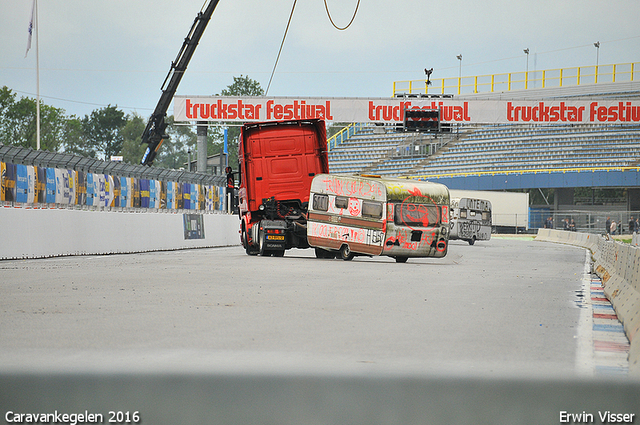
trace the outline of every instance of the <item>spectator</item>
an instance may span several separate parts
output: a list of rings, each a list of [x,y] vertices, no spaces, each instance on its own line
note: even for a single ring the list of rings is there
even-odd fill
[[[570,231],[574,231],[575,233],[576,229],[576,224],[574,219],[572,218],[569,225]]]
[[[635,225],[635,221],[632,215],[629,221],[629,225],[628,230],[630,234],[632,234],[634,233]]]
[[[636,218],[634,225],[634,232],[637,233],[640,229],[640,223],[638,218]]]
[[[607,217],[605,228],[606,228],[606,233],[609,234],[611,229],[611,221],[610,217]]]
[[[610,231],[611,235],[615,235],[616,233],[617,228],[617,224],[614,219],[612,222],[611,220]]]

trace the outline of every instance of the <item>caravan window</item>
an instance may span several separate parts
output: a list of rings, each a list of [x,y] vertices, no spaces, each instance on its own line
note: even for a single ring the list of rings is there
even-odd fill
[[[313,199],[313,209],[316,210],[323,211],[327,211],[328,209],[329,198],[328,195],[318,194],[314,194]]]
[[[336,196],[335,200],[335,204],[336,208],[339,208],[344,209],[348,208],[349,200],[347,197],[341,196]]]
[[[368,217],[378,219],[382,217],[382,202],[363,201],[362,208],[362,217]]]
[[[400,204],[395,204],[394,213],[394,223],[397,225],[402,225],[414,227],[430,227],[438,224],[439,220],[439,214],[438,207],[433,204],[425,204],[404,203]]]

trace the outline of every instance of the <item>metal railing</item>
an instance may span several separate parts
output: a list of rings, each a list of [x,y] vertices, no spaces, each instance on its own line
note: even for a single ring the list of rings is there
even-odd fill
[[[352,123],[345,127],[337,133],[329,138],[327,141],[328,151],[330,151],[335,148],[339,146],[342,142],[348,139],[354,135],[358,131],[362,125],[361,123]]]
[[[428,179],[452,177],[482,176],[509,175],[562,173],[571,172],[621,171],[640,171],[640,165],[636,166],[627,166],[589,167],[563,168],[550,168],[530,169],[512,170],[490,171],[472,171],[448,173],[437,173],[416,175],[409,177],[415,179]]]
[[[397,81],[393,83],[393,96],[404,94],[466,94],[489,93],[516,90],[522,90],[584,85],[592,84],[640,81],[640,62],[620,64],[600,65],[533,71],[527,71],[508,73],[436,79],[430,80],[430,85],[424,80]]]

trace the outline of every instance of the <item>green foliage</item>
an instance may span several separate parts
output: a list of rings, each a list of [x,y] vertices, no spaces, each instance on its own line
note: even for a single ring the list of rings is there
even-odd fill
[[[7,145],[16,145],[35,149],[37,145],[37,110],[36,100],[32,98],[26,98],[16,99],[16,94],[5,86],[0,91],[0,143]],[[63,109],[52,107],[41,102],[40,109],[40,145],[42,150],[58,151],[64,140],[65,132],[65,113]]]
[[[93,111],[90,116],[86,116],[82,121],[85,136],[87,140],[87,146],[89,150],[89,156],[98,157],[105,160],[109,160],[112,155],[119,155],[123,147],[123,138],[121,132],[126,123],[125,115],[123,111],[117,110],[117,106],[109,106]]]
[[[113,155],[122,155],[126,163],[139,164],[146,148],[140,142],[147,120],[137,114],[127,115],[115,106],[110,105],[94,110],[91,114],[80,117],[73,115],[67,116],[64,110],[47,105],[41,101],[41,149],[57,152],[63,152],[107,160]],[[19,98],[12,90],[5,86],[0,88],[0,144],[36,148],[36,100],[28,97]],[[195,126],[175,125],[173,116],[166,117],[168,140],[164,141],[154,162],[156,166],[178,169],[184,167],[187,161],[187,150],[191,150],[195,157],[196,143]],[[237,154],[240,129],[237,123],[221,123],[208,129],[208,155],[214,155],[223,151],[224,129],[228,131],[228,143],[229,163],[233,168],[237,168]],[[220,93],[226,96],[263,96],[264,92],[259,82],[243,75],[233,78],[233,82]]]
[[[261,87],[259,82],[250,78],[247,76],[240,75],[239,77],[233,77],[234,82],[225,89],[222,90],[221,95],[224,96],[264,96],[264,91]]]
[[[170,116],[165,119],[167,126],[167,133],[170,137],[169,140],[165,140],[155,160],[155,164],[162,167],[174,169],[178,169],[183,168],[188,161],[188,157],[187,150],[195,151],[197,137],[191,126],[179,125],[174,125],[174,116]]]
[[[264,91],[259,82],[241,74],[239,77],[233,77],[233,83],[226,88],[222,90],[221,95],[226,96],[264,96]],[[240,133],[240,128],[234,123],[227,123],[228,129],[228,142],[229,164],[232,168],[237,169],[238,159],[238,140]],[[215,127],[213,132],[214,134],[214,139],[218,141],[220,148],[218,152],[222,151],[223,141],[223,130],[219,127]]]
[[[127,121],[120,131],[123,141],[122,149],[120,153],[123,157],[123,161],[130,164],[139,164],[146,149],[146,145],[141,145],[141,137],[147,124],[140,115],[135,113],[127,117]]]

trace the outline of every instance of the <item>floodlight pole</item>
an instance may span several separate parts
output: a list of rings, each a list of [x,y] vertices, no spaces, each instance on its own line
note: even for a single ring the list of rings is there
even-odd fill
[[[462,58],[463,58],[462,54],[460,54],[456,56],[459,61],[460,61],[459,68],[459,73],[458,90],[458,94],[462,93],[461,92],[461,74]]]
[[[525,81],[525,89],[528,89],[528,68],[529,52],[529,48],[525,48],[524,51],[524,52],[526,55],[526,64]]]
[[[595,71],[595,83],[597,83],[598,75],[599,57],[599,52],[600,42],[598,41],[594,43],[594,47],[596,47],[597,51],[597,55]]]

